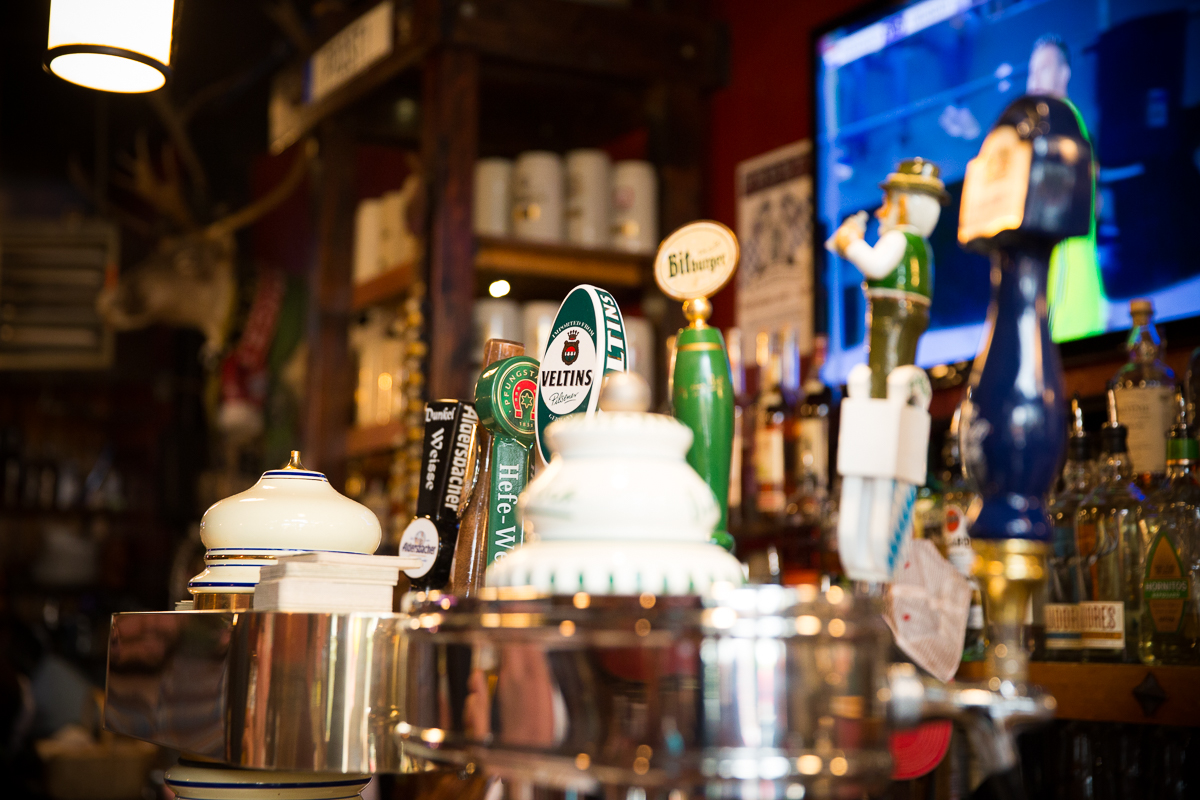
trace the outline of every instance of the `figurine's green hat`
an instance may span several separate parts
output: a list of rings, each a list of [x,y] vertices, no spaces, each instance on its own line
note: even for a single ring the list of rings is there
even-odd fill
[[[886,190],[894,189],[904,191],[923,193],[933,196],[943,205],[948,205],[949,196],[939,175],[940,171],[935,163],[920,158],[904,159],[895,172],[889,174],[880,187]]]

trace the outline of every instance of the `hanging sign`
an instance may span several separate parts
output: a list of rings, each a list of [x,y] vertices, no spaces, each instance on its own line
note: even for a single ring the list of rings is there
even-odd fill
[[[309,60],[305,96],[306,103],[317,102],[367,69],[373,64],[391,54],[393,47],[393,25],[394,11],[392,2],[388,0],[376,6],[349,24],[318,49]]]
[[[737,319],[743,342],[755,343],[759,334],[794,328],[797,332],[799,353],[806,355],[813,351],[813,317],[812,166],[811,141],[803,140],[740,163],[737,168],[737,230],[742,249],[738,278]]]

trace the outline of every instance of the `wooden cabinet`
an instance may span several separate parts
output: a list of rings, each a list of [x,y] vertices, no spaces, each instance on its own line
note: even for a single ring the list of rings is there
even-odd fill
[[[397,446],[406,436],[394,426],[351,432],[353,377],[346,333],[353,314],[372,305],[398,301],[414,279],[427,283],[427,397],[464,397],[471,389],[472,303],[486,280],[509,279],[524,297],[560,298],[570,286],[584,281],[634,294],[650,284],[648,257],[473,237],[472,191],[475,160],[481,155],[514,156],[522,150],[601,146],[625,135],[639,136],[659,175],[660,231],[700,217],[706,94],[725,80],[727,52],[724,28],[678,2],[671,13],[550,0],[384,0],[391,10],[377,5],[335,21],[313,56],[285,67],[274,79],[270,106],[271,148],[277,153],[310,134],[320,139],[321,165],[315,189],[318,246],[310,286],[308,403],[303,432],[306,462],[326,472],[335,486],[343,486],[347,458]],[[418,151],[426,188],[425,257],[421,263],[389,272],[356,287],[350,284],[355,205],[354,150],[364,140]],[[416,100],[420,121],[396,122],[397,103]],[[387,20],[388,30],[364,31],[364,24]],[[313,75],[323,70],[320,97]]]

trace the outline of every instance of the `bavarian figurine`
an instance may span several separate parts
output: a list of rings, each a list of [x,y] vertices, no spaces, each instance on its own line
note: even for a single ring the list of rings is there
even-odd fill
[[[905,160],[879,185],[885,190],[883,205],[876,213],[879,223],[880,237],[873,247],[865,243],[866,212],[861,212],[846,219],[827,243],[827,248],[854,264],[864,275],[869,319],[868,361],[871,371],[871,398],[887,398],[887,377],[897,366],[914,364],[918,340],[928,326],[933,282],[933,259],[928,240],[938,222],[941,208],[949,199],[935,163],[919,158]]]

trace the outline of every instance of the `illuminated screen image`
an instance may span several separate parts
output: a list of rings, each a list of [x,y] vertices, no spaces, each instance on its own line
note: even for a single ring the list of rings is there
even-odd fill
[[[918,156],[936,162],[950,197],[932,237],[934,288],[929,327],[917,352],[917,364],[927,367],[972,359],[978,350],[990,295],[989,264],[986,257],[961,250],[956,237],[964,168],[1004,108],[1026,92],[1059,96],[1072,102],[1090,137],[1098,165],[1093,232],[1063,243],[1053,255],[1048,289],[1052,336],[1061,342],[1130,328],[1129,299],[1151,297],[1160,321],[1200,315],[1200,249],[1192,243],[1200,226],[1200,17],[1182,0],[922,0],[827,32],[816,42],[816,190],[818,247],[848,215],[882,205],[880,182],[904,159]],[[823,374],[827,383],[842,384],[851,367],[864,361],[865,309],[861,275],[853,265],[823,250],[830,354]],[[876,242],[876,223],[872,215],[865,239]]]

